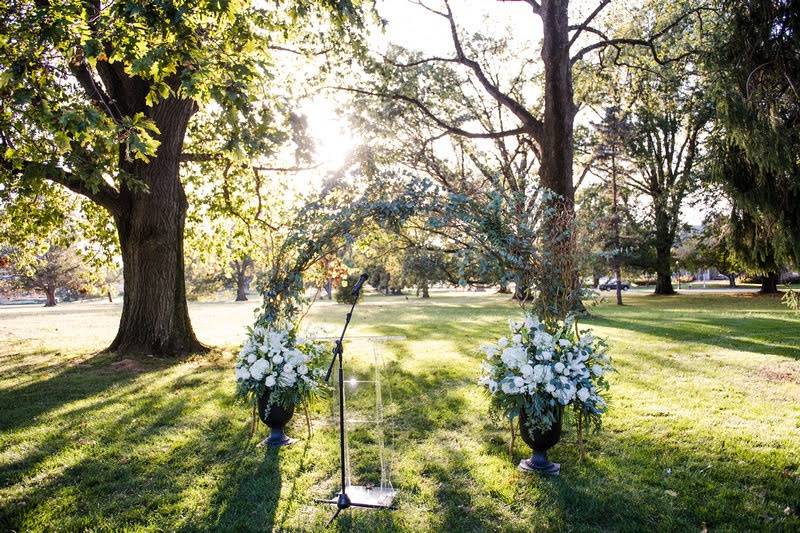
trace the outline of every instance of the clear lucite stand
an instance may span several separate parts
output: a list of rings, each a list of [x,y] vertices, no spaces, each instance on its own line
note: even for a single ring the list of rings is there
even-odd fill
[[[392,465],[393,415],[396,411],[387,377],[387,370],[380,345],[394,341],[406,340],[401,336],[352,336],[345,340],[347,347],[343,361],[345,370],[344,389],[345,407],[344,428],[346,493],[354,507],[391,509],[397,492],[391,483]],[[338,386],[332,405],[332,419],[337,428],[339,424]],[[336,505],[338,499],[334,498],[323,502]]]

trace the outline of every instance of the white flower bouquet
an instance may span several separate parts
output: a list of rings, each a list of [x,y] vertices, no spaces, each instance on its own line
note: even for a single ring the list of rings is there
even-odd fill
[[[268,327],[258,326],[248,330],[248,335],[236,360],[235,371],[237,394],[241,397],[249,397],[254,401],[265,393],[269,392],[268,405],[296,406],[324,388],[324,365],[328,352],[321,343],[296,337],[293,330],[281,330]]]
[[[579,333],[571,316],[562,322],[543,323],[534,315],[528,314],[522,322],[509,321],[511,338],[500,338],[497,343],[484,346],[486,357],[479,382],[487,389],[491,397],[493,411],[500,413],[512,421],[524,410],[532,430],[546,431],[555,423],[565,407],[572,405],[581,420],[599,427],[600,418],[608,406],[600,393],[608,389],[606,374],[613,369],[607,355],[605,342],[592,336],[587,330]]]

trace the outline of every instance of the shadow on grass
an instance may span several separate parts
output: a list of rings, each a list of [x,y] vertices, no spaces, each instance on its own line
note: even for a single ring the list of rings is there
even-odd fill
[[[25,387],[25,403],[3,404],[4,423],[32,445],[17,447],[0,468],[0,489],[4,504],[0,508],[0,530],[33,530],[59,524],[67,530],[98,529],[123,529],[131,524],[154,527],[168,523],[170,529],[272,530],[281,490],[278,450],[255,453],[246,427],[237,423],[229,410],[242,408],[232,405],[231,395],[219,395],[217,368],[193,368],[190,373],[168,372],[132,382],[143,373],[129,375],[110,372],[108,366],[98,365],[65,372]],[[86,398],[79,408],[61,409],[56,418],[45,413]],[[6,401],[13,396],[12,392],[2,390]]]
[[[743,317],[739,318],[725,317],[702,319],[696,317],[656,322],[652,320],[643,320],[628,318],[613,318],[597,314],[591,320],[589,324],[625,330],[630,330],[645,334],[661,337],[672,341],[716,346],[721,348],[787,357],[800,360],[800,345],[775,344],[782,338],[797,339],[799,322],[774,318]]]

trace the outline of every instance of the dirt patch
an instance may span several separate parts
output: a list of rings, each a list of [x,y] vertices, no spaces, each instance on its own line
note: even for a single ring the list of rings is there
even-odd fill
[[[144,367],[141,362],[132,359],[127,358],[111,363],[108,368],[116,372],[121,372],[136,373],[144,371]]]
[[[759,369],[759,373],[769,381],[778,382],[783,382],[800,384],[800,363],[792,362],[787,362],[785,363],[779,363],[763,366]]]

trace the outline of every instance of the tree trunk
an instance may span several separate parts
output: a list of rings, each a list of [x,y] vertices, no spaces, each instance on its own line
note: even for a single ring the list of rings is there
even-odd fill
[[[499,284],[499,288],[498,293],[503,294],[509,294],[510,292],[509,288],[508,287],[508,282],[504,280],[501,280]]]
[[[234,269],[237,292],[235,301],[248,301],[247,294],[252,277],[251,275],[248,275],[248,269],[253,266],[253,262],[249,255],[245,255],[245,256],[230,262],[230,266]]]
[[[730,274],[728,274],[729,282],[729,287],[734,288],[736,287],[736,275],[732,273]]]
[[[614,252],[612,258],[614,274],[616,281],[616,304],[620,306],[623,305],[621,284],[620,251],[621,246],[620,239],[619,219],[618,208],[618,189],[616,159],[616,141],[612,146],[611,162],[612,164],[612,224]]]
[[[45,289],[46,296],[46,300],[45,307],[52,307],[57,305],[57,301],[55,295],[55,287],[49,284]]]
[[[247,291],[249,283],[249,277],[245,274],[244,268],[236,273],[236,278],[237,290],[236,301],[247,301]]]
[[[188,204],[179,177],[180,156],[188,120],[197,108],[194,102],[170,98],[148,110],[160,130],[160,144],[155,157],[148,163],[127,160],[123,152],[120,157],[122,169],[146,183],[148,191],[133,190],[123,185],[120,192],[122,206],[114,215],[122,253],[125,290],[122,313],[118,333],[108,350],[126,353],[140,353],[172,356],[205,350],[194,334],[190,321],[185,293],[183,237]]]
[[[621,282],[622,284],[621,275],[621,270],[618,264],[614,267],[614,273],[616,281],[616,305],[623,305],[622,295],[622,291]]]
[[[655,206],[656,212],[656,241],[655,245],[656,251],[656,270],[657,276],[655,289],[654,293],[660,295],[672,295],[676,294],[671,281],[672,267],[671,247],[672,249],[673,238],[669,230],[669,224],[668,215],[658,210],[658,206]]]
[[[107,296],[109,303],[113,303],[113,301],[112,294],[110,289],[108,289],[107,292]]]
[[[421,285],[422,294],[422,298],[430,298],[429,289],[427,282],[426,282]]]
[[[576,109],[573,99],[573,84],[569,48],[568,0],[549,0],[541,3],[541,15],[543,26],[542,58],[544,66],[544,109],[540,142],[541,162],[539,173],[541,185],[556,195],[547,201],[555,214],[545,223],[544,250],[546,269],[541,278],[544,282],[542,287],[537,287],[544,307],[543,312],[552,313],[561,317],[571,311],[584,312],[585,310],[575,292],[580,289],[580,281],[574,255],[574,198],[573,175],[573,126]]]
[[[761,287],[759,291],[760,294],[776,294],[780,292],[778,288],[779,278],[780,280],[780,274],[776,272],[769,272],[763,279]]]
[[[326,293],[326,296],[328,300],[332,300],[333,298],[333,292],[332,294],[333,286],[333,282],[332,278],[328,278],[325,282],[324,285],[324,289]]]

